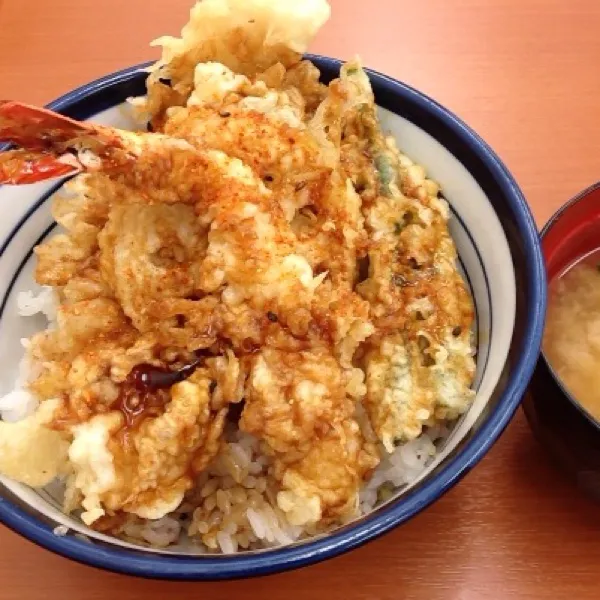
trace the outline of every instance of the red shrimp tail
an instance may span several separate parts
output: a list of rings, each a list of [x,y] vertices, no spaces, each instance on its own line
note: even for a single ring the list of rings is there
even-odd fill
[[[23,148],[34,150],[53,147],[55,144],[64,143],[77,138],[93,130],[93,126],[87,123],[80,122],[47,109],[4,99],[0,104],[0,141],[10,142]]]
[[[23,185],[65,176],[79,172],[82,168],[77,164],[77,160],[73,156],[73,165],[60,161],[57,157],[49,153],[21,150],[14,150],[0,153],[0,184]]]

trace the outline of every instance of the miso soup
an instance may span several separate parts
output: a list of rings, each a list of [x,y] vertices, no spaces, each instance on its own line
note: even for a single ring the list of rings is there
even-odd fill
[[[600,422],[600,250],[596,250],[578,261],[549,283],[549,292],[547,320],[543,343],[543,350],[549,363],[566,388],[576,400],[596,420]]]

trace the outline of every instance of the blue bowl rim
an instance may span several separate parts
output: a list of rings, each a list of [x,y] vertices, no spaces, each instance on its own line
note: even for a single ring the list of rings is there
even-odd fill
[[[309,565],[342,554],[382,535],[424,509],[454,485],[481,459],[504,430],[519,405],[537,362],[543,332],[546,303],[546,283],[545,268],[535,221],[518,185],[504,164],[483,139],[454,114],[426,95],[399,81],[373,70],[367,69],[369,76],[391,93],[430,112],[479,157],[496,182],[510,206],[523,244],[527,277],[533,286],[527,303],[528,319],[522,338],[522,351],[513,368],[501,398],[481,426],[456,456],[452,457],[434,476],[415,490],[402,497],[402,502],[393,503],[339,531],[303,544],[243,555],[196,557],[160,555],[93,544],[71,536],[56,536],[50,527],[5,498],[0,497],[0,521],[29,540],[60,555],[85,564],[121,573],[156,579],[181,580],[215,580],[264,575]],[[153,62],[145,62],[102,77],[71,91],[48,104],[48,108],[58,111],[64,110],[93,93],[133,79]],[[309,54],[307,58],[324,67],[338,70],[342,60]]]

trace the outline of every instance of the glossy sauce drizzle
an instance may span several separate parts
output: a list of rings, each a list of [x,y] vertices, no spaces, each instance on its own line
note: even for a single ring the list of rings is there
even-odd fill
[[[203,362],[204,358],[200,358],[177,370],[173,370],[144,363],[135,366],[130,372],[121,386],[119,395],[114,406],[124,414],[127,429],[136,427],[142,419],[148,416],[156,416],[162,413],[164,407],[170,400],[169,390],[171,386],[190,377],[199,365]]]

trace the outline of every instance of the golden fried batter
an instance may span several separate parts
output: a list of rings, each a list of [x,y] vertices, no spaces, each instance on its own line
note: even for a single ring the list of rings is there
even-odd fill
[[[161,416],[145,419],[136,431],[123,433],[123,415],[117,411],[97,416],[73,429],[74,438],[69,450],[69,458],[76,471],[75,484],[83,496],[82,504],[85,511],[81,517],[90,524],[110,511],[132,512],[144,518],[157,519],[174,510],[181,502],[185,492],[192,486],[194,473],[200,472],[218,451],[220,434],[224,425],[225,410],[211,416],[208,378],[198,375],[171,388],[170,400]]]
[[[379,456],[375,445],[364,440],[358,424],[350,419],[346,419],[343,423],[329,431],[325,436],[316,438],[311,445],[309,451],[300,460],[276,461],[276,474],[281,473],[282,488],[277,497],[278,506],[284,511],[292,524],[301,525],[322,521],[326,524],[349,518],[357,514],[358,494],[360,487],[379,463]]]
[[[199,299],[200,271],[206,248],[206,229],[201,226],[191,206],[175,204],[143,206],[135,205],[116,206],[111,209],[109,220],[99,236],[100,254],[100,268],[103,279],[119,302],[123,311],[140,333],[156,333],[158,341],[164,345],[185,347],[192,350],[208,346],[213,342],[212,317],[217,301],[213,298]]]
[[[363,439],[354,415],[356,398],[362,395],[362,373],[356,369],[343,370],[337,361],[326,352],[286,352],[265,348],[254,358],[245,395],[246,404],[240,423],[241,428],[266,441],[275,458],[275,475],[281,482],[283,491],[278,496],[279,507],[289,514],[290,522],[297,524],[311,523],[352,512],[360,485],[367,472],[374,468],[378,462],[376,450]]]
[[[178,509],[196,480],[231,439],[223,433],[228,412],[236,435],[243,433],[263,452],[256,469],[268,468],[270,509],[312,532],[356,516],[361,488],[378,464],[380,454],[420,435],[424,427],[459,417],[473,399],[472,301],[456,265],[457,253],[448,231],[449,210],[436,185],[382,134],[368,78],[357,61],[344,66],[338,79],[324,87],[315,66],[300,59],[307,42],[329,14],[327,3],[204,0],[196,5],[180,39],[161,38],[162,56],[147,79],[148,97],[132,101],[149,130],[135,133],[76,121],[33,107],[0,102],[0,133],[27,149],[11,151],[0,164],[0,180],[30,182],[31,171],[59,175],[82,171],[54,203],[53,214],[64,230],[37,248],[37,282],[55,287],[61,301],[55,326],[32,338],[29,353],[37,368],[28,387],[53,409],[53,419],[43,421],[45,439],[59,447],[70,441],[68,509],[82,505],[84,522],[106,529],[129,514],[154,521]],[[203,515],[230,501],[217,491],[217,498],[204,500]]]

